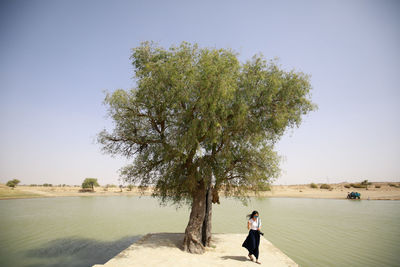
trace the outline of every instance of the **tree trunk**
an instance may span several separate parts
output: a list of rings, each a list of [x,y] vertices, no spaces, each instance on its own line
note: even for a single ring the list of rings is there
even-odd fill
[[[192,207],[188,224],[185,231],[184,244],[184,250],[191,253],[200,254],[204,253],[204,246],[202,242],[202,228],[204,220],[205,215],[206,201],[206,197],[205,199],[206,193],[205,186],[203,181],[200,181],[196,192],[193,194]]]
[[[212,228],[211,224],[212,220],[212,190],[211,185],[209,185],[207,190],[205,202],[206,206],[205,211],[205,215],[203,223],[202,232],[202,242],[205,247],[210,246],[211,236],[211,232]]]

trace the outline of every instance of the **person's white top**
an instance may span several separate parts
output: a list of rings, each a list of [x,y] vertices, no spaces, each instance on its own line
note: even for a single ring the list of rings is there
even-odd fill
[[[260,226],[261,228],[261,222],[260,218],[257,218],[255,222],[253,219],[249,219],[249,220],[251,227],[250,229],[253,230],[257,230],[258,228],[258,221],[260,221],[259,227]]]

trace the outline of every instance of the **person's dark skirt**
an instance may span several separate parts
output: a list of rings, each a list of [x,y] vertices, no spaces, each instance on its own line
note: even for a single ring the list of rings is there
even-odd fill
[[[259,252],[260,234],[257,230],[250,230],[248,235],[245,241],[243,242],[242,247],[244,247],[250,252],[248,253],[254,255],[258,260]]]

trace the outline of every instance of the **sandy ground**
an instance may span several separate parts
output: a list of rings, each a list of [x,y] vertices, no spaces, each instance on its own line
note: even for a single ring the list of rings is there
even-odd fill
[[[241,246],[247,234],[212,234],[211,248],[206,248],[206,252],[200,255],[184,252],[182,246],[184,237],[184,233],[156,233],[146,235],[140,240],[129,247],[103,265],[96,264],[92,267],[101,267],[99,266],[112,267],[145,266],[175,266],[179,267],[196,266],[227,266],[231,267],[240,266],[260,266],[247,258],[248,251]],[[276,267],[285,266],[298,266],[297,264],[263,237],[261,237],[259,249],[260,253],[259,260],[262,266]]]
[[[380,200],[400,200],[400,188],[389,186],[389,183],[374,183],[368,187],[368,191],[364,188],[345,188],[346,183],[342,183],[340,184],[331,184],[332,190],[320,189],[314,189],[309,186],[311,185],[301,185],[273,186],[271,191],[260,192],[260,196],[267,197],[311,198],[345,199],[348,192],[356,191],[361,193],[361,199]],[[24,198],[43,197],[74,196],[111,196],[126,195],[137,196],[141,194],[135,186],[131,191],[127,188],[123,188],[121,193],[121,188],[115,188],[95,187],[95,192],[87,192],[85,193],[79,192],[80,187],[68,186],[63,187],[59,186],[46,187],[40,186],[18,186],[14,189],[12,189],[0,183],[0,199]],[[143,195],[151,195],[151,190],[147,190]],[[375,188],[375,185],[380,186],[380,188]]]
[[[108,196],[129,195],[136,196],[141,194],[135,186],[131,191],[126,188],[121,189],[117,187],[110,188],[100,187],[95,187],[95,192],[79,192],[80,187],[70,186],[54,186],[50,187],[38,186],[26,186],[24,185],[18,186],[14,189],[9,188],[3,184],[0,184],[0,199],[26,198],[43,197],[53,197],[76,196]],[[151,195],[151,190],[149,190],[144,193],[144,195]]]
[[[316,198],[339,199],[346,199],[348,192],[352,192],[352,191],[361,193],[361,199],[380,200],[400,200],[400,188],[389,186],[388,183],[375,183],[369,186],[368,185],[368,189],[362,188],[346,188],[347,183],[343,183],[339,184],[331,184],[332,190],[322,189],[314,189],[309,186],[311,185],[300,185],[278,186],[273,186],[271,191],[262,192],[260,196],[271,197],[279,197],[302,198]],[[375,184],[381,187],[379,188],[375,188]]]

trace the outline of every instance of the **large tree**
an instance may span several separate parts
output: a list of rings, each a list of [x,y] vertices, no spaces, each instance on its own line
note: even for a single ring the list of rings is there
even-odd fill
[[[111,154],[118,154],[134,159],[131,165],[121,168],[121,178],[127,182],[137,184],[143,189],[154,185],[154,196],[159,196],[162,202],[170,201],[177,203],[188,202],[191,206],[191,212],[184,239],[184,249],[192,253],[202,253],[209,243],[211,236],[211,210],[212,202],[218,202],[218,192],[222,191],[227,195],[243,197],[250,191],[258,192],[279,175],[279,158],[274,149],[274,145],[289,127],[299,126],[303,115],[314,109],[310,94],[311,87],[308,76],[299,72],[282,70],[273,60],[268,62],[261,56],[256,56],[244,63],[239,62],[236,52],[226,49],[215,49],[203,48],[184,42],[179,46],[166,49],[145,41],[141,46],[134,48],[131,57],[134,68],[136,87],[128,91],[120,89],[106,95],[105,103],[108,107],[108,112],[114,123],[114,129],[110,132],[104,130],[99,135],[99,141],[103,146],[104,151]]]

